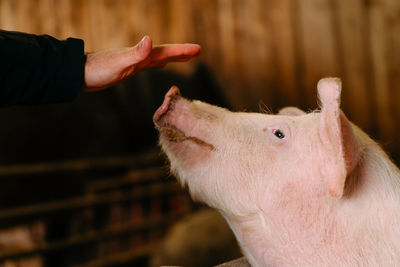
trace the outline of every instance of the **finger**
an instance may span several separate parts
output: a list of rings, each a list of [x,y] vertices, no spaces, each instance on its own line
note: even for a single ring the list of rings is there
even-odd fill
[[[148,63],[151,64],[165,63],[176,62],[184,62],[189,60],[193,57],[184,55],[185,56],[178,56],[170,57],[160,60],[152,60]]]
[[[167,65],[167,63],[152,63],[154,64],[149,64],[143,67],[145,68],[142,69],[157,68],[163,67]]]
[[[136,71],[143,70],[141,69],[146,69],[156,67],[162,67],[169,63],[176,62],[185,62],[191,59],[193,57],[190,55],[182,55],[178,56],[174,56],[163,58],[158,57],[158,60],[154,60],[151,56],[147,58],[143,61],[135,65]]]
[[[166,44],[168,45],[164,45],[154,46],[151,52],[150,58],[151,56],[152,61],[161,61],[168,58],[171,58],[187,56],[189,58],[199,55],[201,51],[201,49],[200,45],[196,44]]]
[[[169,58],[162,60],[158,61],[154,61],[148,62],[147,60],[143,62],[142,62],[136,66],[139,69],[145,69],[152,68],[163,67],[169,63],[176,62],[185,62],[191,59],[191,57],[189,56],[178,56],[180,57],[175,57]]]
[[[131,56],[129,59],[131,63],[132,64],[136,64],[143,61],[144,60],[151,54],[152,48],[152,41],[149,36],[144,36],[142,39],[136,46],[132,47]]]
[[[162,64],[157,64],[152,67],[153,68],[162,68],[166,66],[168,64],[164,63]]]

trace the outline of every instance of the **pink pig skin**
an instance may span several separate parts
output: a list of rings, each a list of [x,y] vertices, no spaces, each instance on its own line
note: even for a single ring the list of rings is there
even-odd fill
[[[399,170],[377,144],[347,119],[340,109],[341,82],[336,77],[319,80],[318,90],[322,110],[308,113],[292,107],[283,109],[279,115],[233,112],[198,101],[192,101],[182,98],[177,87],[172,87],[165,97],[164,102],[154,115],[154,122],[160,133],[160,144],[170,161],[172,171],[183,185],[187,185],[193,198],[219,210],[228,222],[251,266],[400,266],[400,177]]]

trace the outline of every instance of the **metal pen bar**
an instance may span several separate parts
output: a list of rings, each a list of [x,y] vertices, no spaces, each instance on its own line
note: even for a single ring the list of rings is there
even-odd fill
[[[117,238],[123,235],[128,235],[133,233],[167,226],[171,224],[184,214],[182,211],[171,215],[160,218],[155,218],[145,219],[138,222],[128,223],[118,226],[109,227],[99,231],[89,231],[85,233],[72,236],[67,239],[46,244],[39,245],[38,247],[14,251],[11,251],[0,253],[0,262],[9,259],[16,259],[39,254],[44,254],[53,252],[91,243]]]
[[[163,159],[160,155],[160,152],[153,151],[139,156],[115,157],[96,158],[76,160],[48,163],[23,164],[0,166],[0,176],[21,175],[27,175],[67,171],[83,171],[93,169],[100,169],[114,167],[122,167],[127,166],[135,168],[146,166],[162,165]]]
[[[127,201],[131,201],[149,198],[159,197],[161,195],[168,195],[184,193],[184,191],[175,184],[168,184],[170,185],[157,186],[153,186],[146,188],[137,188],[132,192],[115,192],[77,197],[64,200],[26,206],[4,210],[0,210],[0,227],[2,227],[19,223],[24,220],[35,219],[39,219],[53,213],[54,214],[68,210],[81,209],[98,205],[115,203]]]
[[[163,182],[176,181],[171,179],[167,179],[166,170],[161,167],[156,168],[152,168],[141,170],[135,170],[128,173],[128,174],[110,179],[102,179],[98,181],[93,181],[87,186],[87,190],[90,192],[109,191],[121,188],[132,185],[147,183]]]
[[[159,243],[150,243],[141,245],[141,246],[125,252],[113,253],[112,255],[95,260],[90,261],[83,264],[76,265],[72,267],[106,267],[108,266],[113,267],[121,265],[125,266],[130,263],[132,263],[136,260],[143,257],[150,256],[155,250],[158,247]],[[134,266],[133,264],[128,266]]]

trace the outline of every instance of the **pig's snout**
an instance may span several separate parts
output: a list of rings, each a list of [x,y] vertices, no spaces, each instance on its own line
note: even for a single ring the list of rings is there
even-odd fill
[[[172,86],[166,94],[164,98],[164,100],[162,104],[156,111],[153,117],[153,120],[156,125],[159,126],[160,120],[163,115],[167,113],[173,101],[173,99],[175,99],[180,96],[180,92],[178,87],[174,86]]]
[[[208,112],[200,108],[194,103],[182,97],[181,96],[178,87],[172,86],[166,94],[163,103],[156,111],[153,117],[154,123],[159,131],[162,138],[161,140],[167,140],[176,144],[186,141],[213,150],[216,148],[204,140],[208,138],[209,125],[207,123],[210,117],[205,114]]]

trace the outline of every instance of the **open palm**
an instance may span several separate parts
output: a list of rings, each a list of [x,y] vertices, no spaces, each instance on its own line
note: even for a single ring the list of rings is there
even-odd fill
[[[156,67],[161,67],[171,62],[182,62],[186,61],[200,53],[201,47],[196,44],[168,44],[153,46],[150,38],[146,35],[136,46],[132,47],[103,51],[88,54],[86,58],[84,80],[84,86],[83,90],[88,92],[100,90],[111,86],[137,72],[146,69]]]

